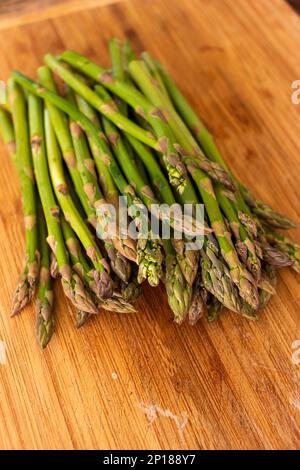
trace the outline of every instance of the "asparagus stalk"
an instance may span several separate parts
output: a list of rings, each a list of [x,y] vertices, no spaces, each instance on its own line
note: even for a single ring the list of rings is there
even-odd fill
[[[55,325],[55,321],[53,313],[53,285],[50,272],[50,248],[47,242],[47,228],[42,208],[40,207],[38,222],[40,247],[41,251],[41,256],[39,278],[38,290],[36,302],[36,334],[37,340],[42,349],[46,347],[50,340],[54,332]]]
[[[84,289],[83,285],[78,275],[72,271],[66,249],[59,221],[59,208],[56,203],[49,176],[44,135],[43,118],[43,108],[41,100],[30,94],[29,97],[29,117],[32,155],[35,175],[38,189],[46,220],[48,233],[47,241],[51,248],[56,258],[59,272],[61,276],[62,286],[66,295],[72,302],[76,308],[83,309],[92,313],[97,311],[96,307],[90,297]]]
[[[97,146],[89,133],[87,135],[88,140],[97,168],[101,185],[106,201],[114,206],[118,216],[119,206],[119,192],[109,171],[108,167],[104,162],[103,157],[111,152],[106,141],[105,135],[103,134],[99,119],[96,112],[94,110],[80,95],[76,95],[76,100],[79,110],[87,117],[91,120],[98,132],[103,144],[102,148]],[[114,245],[118,251],[128,259],[135,262],[137,258],[136,243],[128,234],[125,235],[116,233],[114,241]],[[105,148],[105,154],[103,152]]]
[[[124,58],[122,48],[122,46],[120,42],[117,38],[113,38],[109,43],[109,49],[112,65],[113,76],[117,80],[126,81]],[[127,104],[123,101],[118,101],[118,108],[122,114],[127,116]]]
[[[25,254],[25,265],[16,287],[12,303],[12,317],[20,312],[32,298],[34,294],[38,278],[40,254],[38,244],[37,216],[36,195],[30,146],[26,104],[25,98],[21,87],[11,79],[8,81],[8,96],[13,119],[15,133],[17,164],[20,181],[25,227],[25,237],[26,241]],[[14,152],[12,143],[10,143],[11,151]],[[5,133],[8,132],[6,127]]]
[[[115,248],[114,241],[108,235],[108,225],[102,213],[102,208],[106,208],[106,202],[99,186],[94,166],[94,161],[91,157],[87,141],[82,129],[74,120],[70,119],[70,128],[78,167],[82,178],[84,190],[97,219],[97,234],[101,236],[113,270],[124,282],[128,282],[131,272],[131,268],[129,262],[123,255],[117,251],[119,244],[117,240]],[[71,89],[68,93],[69,101],[76,106],[75,97]]]
[[[251,208],[254,214],[264,223],[268,225],[272,228],[279,229],[290,229],[298,226],[292,220],[285,216],[273,210],[270,206],[255,198],[249,189],[245,187],[242,183],[239,183],[239,188],[244,198],[248,204]]]
[[[76,157],[68,122],[64,113],[55,106],[48,100],[47,107],[51,121],[62,152],[63,157],[69,172],[77,194],[80,200],[88,221],[94,227],[96,227],[96,216],[89,202],[87,194],[85,193],[79,170],[78,172]],[[56,86],[51,72],[48,67],[43,66],[38,69],[38,76],[41,84],[56,94]]]
[[[45,62],[54,70],[73,88],[117,126],[121,129],[140,140],[147,145],[159,151],[163,154],[165,165],[168,171],[170,182],[180,193],[184,190],[186,182],[186,170],[176,149],[174,148],[173,141],[169,128],[160,112],[154,107],[129,83],[113,79],[112,75],[94,63],[74,52],[67,51],[62,54],[61,58],[78,70],[98,81],[102,84],[145,116],[153,128],[156,136],[149,135],[149,132],[134,124],[127,118],[122,115],[113,107],[109,105],[99,97],[95,98],[95,94],[81,82],[57,60],[49,55],[45,55]]]
[[[19,177],[20,175],[18,165],[18,161],[16,149],[15,135],[14,134],[13,124],[9,113],[0,107],[0,129],[1,137],[3,141],[7,148],[8,152],[10,155]]]
[[[245,265],[256,281],[259,281],[261,274],[261,263],[256,251],[256,246],[244,226],[240,221],[234,206],[232,202],[226,194],[226,191],[218,182],[215,186],[215,190],[218,201],[229,223],[232,232],[236,240],[236,244],[235,246],[241,260]]]
[[[45,123],[46,145],[47,149],[49,170],[55,194],[64,215],[84,247],[88,256],[93,264],[94,269],[92,274],[98,290],[98,296],[101,298],[107,298],[111,296],[113,291],[112,282],[109,275],[109,268],[105,259],[104,259],[98,246],[82,218],[69,194],[68,188],[63,169],[61,156],[52,125],[49,114],[45,113]]]

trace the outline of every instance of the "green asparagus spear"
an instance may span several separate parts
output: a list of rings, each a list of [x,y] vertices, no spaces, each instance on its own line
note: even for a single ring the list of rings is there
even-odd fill
[[[29,132],[28,125],[26,103],[22,88],[11,78],[8,83],[8,94],[9,102],[12,114],[15,133],[17,164],[20,181],[25,227],[25,237],[26,241],[25,256],[25,265],[22,273],[18,281],[16,289],[13,297],[12,308],[12,317],[20,312],[31,299],[35,291],[39,269],[39,259],[40,257],[38,243],[37,215],[36,192],[34,180],[32,160],[30,148]]]
[[[53,313],[53,285],[50,272],[50,248],[47,242],[47,236],[48,236],[46,223],[42,207],[40,207],[38,220],[39,236],[41,255],[39,278],[38,290],[36,302],[36,334],[37,340],[42,349],[46,347],[54,333],[55,321]]]
[[[34,95],[29,94],[29,117],[32,155],[35,175],[38,189],[46,220],[48,233],[47,241],[55,255],[59,271],[61,278],[62,286],[66,295],[72,302],[76,308],[83,309],[92,313],[96,313],[97,309],[92,300],[85,290],[79,276],[75,273],[71,269],[59,221],[59,208],[56,203],[50,180],[47,159],[44,135],[43,116],[43,108],[42,101]]]

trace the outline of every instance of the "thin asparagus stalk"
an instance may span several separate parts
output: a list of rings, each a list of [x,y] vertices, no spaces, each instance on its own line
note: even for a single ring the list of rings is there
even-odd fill
[[[36,196],[36,192],[34,180],[32,160],[31,156],[26,104],[24,95],[20,86],[11,79],[8,81],[8,96],[13,119],[15,133],[17,164],[21,190],[25,227],[25,237],[26,241],[25,254],[25,265],[16,287],[12,303],[12,317],[20,312],[32,298],[34,294],[38,278],[40,257],[38,243],[37,215]],[[13,144],[10,144],[11,149],[13,152]]]
[[[71,227],[68,223],[62,214],[60,217],[60,223],[62,231],[66,246],[68,250],[71,263],[73,270],[79,275],[81,279],[85,284],[94,294],[98,295],[98,289],[92,274],[92,268],[87,261],[84,256],[80,243]],[[95,304],[97,299],[94,299]]]
[[[6,111],[0,107],[0,131],[1,137],[3,141],[7,148],[9,155],[10,155],[19,176],[18,160],[16,149],[16,145],[14,132],[13,125],[10,114]]]
[[[244,314],[243,302],[239,296],[237,287],[236,287],[229,270],[224,263],[218,256],[219,253],[214,240],[211,236],[210,239],[206,239],[203,247],[201,251],[201,262],[202,278],[204,287],[226,307],[238,313]],[[249,315],[251,318],[255,316],[251,310]]]
[[[109,49],[112,65],[113,76],[117,80],[125,81],[126,80],[124,59],[123,55],[122,46],[120,42],[117,38],[112,38],[109,43]],[[118,108],[122,114],[127,116],[127,104],[123,101],[118,101]]]
[[[112,65],[112,71],[114,79],[122,81],[128,81],[129,78],[126,70],[127,64],[126,62],[127,58],[123,49],[121,43],[118,39],[114,38],[109,42],[109,47]],[[148,180],[148,176],[142,161],[135,157],[134,153],[126,140],[125,140],[124,144],[127,148],[127,151],[130,155],[132,160],[146,183],[150,186],[150,181]],[[122,113],[128,117],[128,108],[127,103],[117,97],[116,96],[115,101],[118,108]]]
[[[62,111],[60,110],[49,101],[47,101],[47,107],[51,121],[54,127],[55,133],[59,143],[63,158],[66,164],[76,191],[88,220],[93,227],[96,227],[96,216],[89,203],[88,197],[84,190],[84,189],[80,174],[78,170],[75,152],[70,131],[66,117]],[[43,66],[38,69],[38,76],[41,84],[50,90],[55,93],[57,92],[55,82],[51,72],[48,67]]]
[[[48,157],[48,162],[51,179],[55,194],[64,215],[84,247],[88,256],[92,263],[94,268],[93,273],[93,277],[98,289],[98,296],[103,299],[111,296],[113,291],[112,282],[109,273],[109,268],[106,261],[103,257],[99,248],[85,223],[82,219],[68,191],[68,188],[63,169],[61,156],[52,125],[49,114],[45,113],[45,125],[46,145]]]
[[[260,280],[261,272],[261,263],[256,251],[256,246],[244,226],[240,221],[232,201],[226,195],[226,191],[218,182],[215,186],[216,195],[221,208],[229,223],[232,232],[236,240],[236,244],[235,246],[241,260],[245,265],[256,281]]]
[[[91,292],[97,295],[97,289],[94,280],[91,276],[91,265],[85,257],[80,244],[70,225],[66,221],[62,215],[61,220],[61,224],[66,244],[68,248],[74,271],[77,272],[80,277]],[[126,299],[121,292],[115,290],[110,298],[100,301],[95,295],[94,301],[98,307],[107,310],[123,313],[131,312],[135,311],[134,307],[129,303],[129,298]],[[76,311],[76,325],[78,329],[82,326],[91,318],[92,313],[81,310]],[[127,284],[124,283],[129,289],[130,283]],[[123,282],[118,278],[119,283]],[[94,313],[99,313],[99,309],[98,311]]]
[[[115,123],[116,126],[122,129],[126,129],[126,132],[134,136],[148,145],[160,151],[160,148],[155,137],[148,132],[141,128],[125,116],[108,106],[94,91],[89,88],[83,80],[81,80],[69,70],[58,60],[54,56],[47,54],[44,58],[45,63],[71,87],[74,91],[80,95],[96,109],[102,114]]]
[[[62,286],[66,295],[72,302],[76,308],[83,309],[92,313],[96,313],[97,309],[92,300],[85,290],[79,276],[75,273],[71,269],[59,221],[59,208],[56,203],[49,176],[44,135],[43,116],[43,110],[42,101],[33,95],[29,94],[29,117],[32,155],[35,175],[38,189],[46,220],[48,233],[47,241],[51,248],[55,256],[61,278]]]
[[[127,73],[128,71],[128,65],[131,61],[136,59],[136,55],[133,49],[129,40],[126,40],[123,45],[123,52],[125,67]]]
[[[77,310],[76,313],[76,328],[78,329],[82,327],[91,317],[92,315],[88,312],[83,311],[81,310]]]
[[[137,125],[133,128],[133,123],[122,115],[122,123],[116,109],[106,103],[98,96],[97,100],[92,91],[87,88],[83,88],[83,83],[75,79],[74,75],[70,72],[58,61],[50,55],[45,56],[45,62],[62,77],[65,81],[103,114],[120,128],[163,154],[165,165],[168,171],[170,182],[181,193],[184,189],[186,182],[186,170],[176,149],[174,148],[173,141],[169,128],[160,112],[154,107],[129,83],[123,81],[115,80],[111,74],[94,63],[74,52],[67,51],[62,54],[61,58],[78,70],[98,81],[145,116],[153,128],[155,133],[156,137],[152,136],[148,132]]]
[[[117,250],[119,243],[117,240],[115,248],[114,244],[114,240],[108,236],[108,226],[101,209],[106,207],[106,202],[100,188],[94,166],[94,161],[91,157],[87,141],[83,131],[76,121],[70,119],[70,130],[77,160],[77,165],[82,178],[84,190],[88,198],[90,206],[94,212],[97,219],[97,234],[101,236],[113,270],[124,282],[128,282],[131,272],[130,262]],[[71,103],[76,106],[75,97],[71,89],[68,89],[68,98]]]
[[[41,256],[39,278],[38,290],[36,302],[36,334],[37,340],[42,349],[46,347],[50,340],[54,332],[55,325],[55,321],[53,313],[53,285],[50,272],[50,248],[47,242],[47,228],[42,208],[40,207],[38,222]]]
[[[95,111],[80,95],[76,95],[76,100],[79,110],[87,117],[91,120],[98,132],[98,134],[103,143],[102,148],[96,145],[93,139],[89,133],[87,135],[92,154],[94,158],[98,172],[101,185],[106,201],[114,206],[118,217],[119,209],[119,192],[109,171],[108,166],[104,163],[104,159],[102,157],[110,153],[110,150],[104,134],[101,127],[99,119]],[[136,245],[136,241],[131,238],[128,234],[120,234],[116,233],[115,236],[114,244],[118,251],[131,261],[136,261],[137,257]]]
[[[134,313],[137,311],[136,310],[133,305],[124,299],[123,295],[120,293],[116,291],[112,297],[101,304],[101,308],[105,310],[106,310],[119,313]]]
[[[242,194],[244,198],[248,204],[251,208],[253,212],[259,219],[273,228],[280,229],[290,229],[298,226],[292,220],[285,216],[273,210],[270,206],[255,198],[249,189],[245,187],[242,183],[239,183],[239,187]]]

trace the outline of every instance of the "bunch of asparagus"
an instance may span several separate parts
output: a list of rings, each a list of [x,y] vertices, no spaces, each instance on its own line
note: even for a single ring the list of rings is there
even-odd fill
[[[1,94],[0,131],[14,162],[20,182],[23,205],[26,245],[25,263],[13,297],[12,316],[18,313],[33,299],[36,289],[36,331],[39,344],[44,348],[54,332],[53,297],[53,278],[60,277],[64,292],[75,307],[78,328],[102,309],[120,312],[135,312],[133,304],[140,294],[140,284],[147,280],[152,287],[163,281],[175,322],[180,323],[187,319],[194,325],[204,313],[209,321],[215,320],[224,306],[253,320],[275,292],[277,267],[291,266],[300,273],[300,247],[276,230],[296,227],[293,222],[256,198],[233,174],[223,159],[211,135],[182,94],[164,67],[145,51],[138,60],[129,43],[113,39],[109,45],[112,67],[106,69],[76,52],[66,51],[58,57],[49,54],[44,57],[45,65],[38,69],[36,82],[15,70]],[[107,204],[113,205],[117,218],[121,218],[120,195],[127,199],[126,232],[110,233]],[[170,238],[163,238],[148,229],[146,235],[142,230],[144,211],[137,209],[143,206],[157,219],[158,226],[169,226]],[[172,208],[175,203],[192,207],[188,222],[179,224],[175,210],[166,214],[156,209],[160,203]],[[204,222],[194,216],[197,204],[204,204]],[[189,249],[191,239],[199,241],[200,234],[203,242]],[[137,237],[129,230],[134,225]],[[181,237],[175,236],[180,226]]]

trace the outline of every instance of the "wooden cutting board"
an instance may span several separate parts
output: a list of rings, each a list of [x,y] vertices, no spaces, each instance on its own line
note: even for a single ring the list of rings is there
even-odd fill
[[[6,362],[0,366],[0,449],[31,449],[149,449],[300,448],[300,342],[300,303],[300,277],[289,270],[282,271],[278,280],[278,292],[257,322],[250,322],[226,310],[217,323],[210,325],[203,318],[196,327],[173,325],[163,288],[151,289],[146,286],[136,314],[122,315],[104,313],[79,331],[74,328],[73,313],[58,284],[55,291],[56,333],[45,353],[39,350],[34,337],[34,309],[30,306],[17,318],[9,319],[11,295],[22,266],[24,242],[20,196],[15,174],[7,153],[1,144],[0,201],[0,346],[6,353]],[[263,199],[299,222],[300,164],[300,108],[291,102],[291,82],[300,78],[300,19],[283,0],[209,0],[129,0],[109,5],[105,2],[54,2],[54,6],[36,11],[3,12],[1,23],[0,64],[1,78],[7,79],[11,68],[18,68],[33,76],[46,52],[58,53],[66,48],[75,49],[108,65],[107,42],[113,35],[131,39],[138,50],[148,49],[168,66],[180,86],[213,132],[226,159],[246,183]],[[294,230],[294,237],[300,241],[300,230]]]

